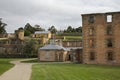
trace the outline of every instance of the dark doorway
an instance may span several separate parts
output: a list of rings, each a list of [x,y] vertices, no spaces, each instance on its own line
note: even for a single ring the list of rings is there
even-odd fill
[[[75,52],[76,61],[80,63],[82,63],[82,50],[81,49],[77,49]]]

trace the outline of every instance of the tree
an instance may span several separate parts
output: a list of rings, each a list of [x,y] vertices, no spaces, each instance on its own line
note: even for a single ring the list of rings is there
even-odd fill
[[[34,28],[28,23],[27,23],[24,28],[24,34],[25,36],[29,36],[29,35],[34,33],[35,32],[35,28]]]
[[[31,41],[26,42],[23,48],[23,54],[30,55],[37,53],[37,43],[38,45],[37,41],[33,40],[29,40]]]
[[[76,29],[74,28],[73,27],[71,32],[76,32]]]
[[[45,29],[41,28],[40,25],[35,24],[37,25],[34,26],[36,32],[37,31],[45,31]]]
[[[82,33],[82,27],[81,26],[77,28],[76,27],[76,32],[78,32]]]
[[[52,26],[47,30],[49,31],[53,34],[56,34],[57,30],[54,26]]]
[[[74,33],[78,33],[82,34],[82,27],[81,26],[77,28],[73,28],[70,26],[68,26],[67,30],[64,30],[64,33],[72,33],[70,32]]]
[[[2,22],[2,18],[0,18],[0,34],[2,34],[6,33],[5,26],[7,26],[7,24]]]
[[[32,33],[28,30],[24,30],[24,35],[26,36],[28,36]]]
[[[23,27],[19,27],[21,28],[18,28],[18,30],[24,30]]]
[[[24,28],[24,32],[25,36],[29,36],[30,34],[34,34],[36,30],[37,31],[45,31],[45,29],[41,28],[40,25],[35,25],[34,27],[32,26],[28,23],[27,23]]]
[[[68,32],[72,32],[72,30],[73,30],[71,26],[68,26],[67,31]]]

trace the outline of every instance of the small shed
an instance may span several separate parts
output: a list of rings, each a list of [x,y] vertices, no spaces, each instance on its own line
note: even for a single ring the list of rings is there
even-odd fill
[[[53,44],[49,44],[41,48],[39,48],[38,53],[38,57],[39,61],[60,61],[61,62],[66,61],[68,56],[67,55],[67,50],[63,47],[59,45]]]

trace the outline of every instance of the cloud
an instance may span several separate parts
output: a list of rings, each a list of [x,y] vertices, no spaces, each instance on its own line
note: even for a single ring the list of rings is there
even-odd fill
[[[119,3],[120,5],[120,1],[118,0],[83,0],[1,0],[0,5],[0,17],[4,18],[3,19],[3,22],[6,22],[8,24],[7,29],[8,32],[12,32],[16,29],[20,27],[25,27],[23,26],[27,23],[29,23],[33,25],[38,24],[45,28],[47,31],[48,27],[49,27],[53,25],[58,29],[64,29],[68,26],[70,25],[74,27],[78,27],[82,25],[81,18],[81,14],[92,13],[109,12],[118,11],[120,10]]]

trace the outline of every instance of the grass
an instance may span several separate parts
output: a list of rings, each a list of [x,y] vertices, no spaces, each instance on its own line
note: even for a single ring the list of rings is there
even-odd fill
[[[37,64],[33,65],[32,71],[33,70],[31,78],[31,80],[120,80],[120,66],[106,66],[92,65],[76,64],[62,64],[58,63],[60,64],[56,63],[39,63],[41,64]]]
[[[8,70],[14,66],[14,64],[8,63],[12,60],[14,59],[9,59],[3,58],[1,59],[0,60],[0,75],[4,73],[4,72]]]
[[[0,61],[0,75],[1,75],[8,70],[14,66],[14,64],[11,64],[10,61],[23,59],[25,58],[13,58],[15,59],[11,58],[1,58]]]
[[[63,41],[76,40],[82,40],[82,37],[80,36],[64,36],[64,40]]]
[[[80,36],[64,36],[65,38],[70,39],[82,39],[82,37]]]

